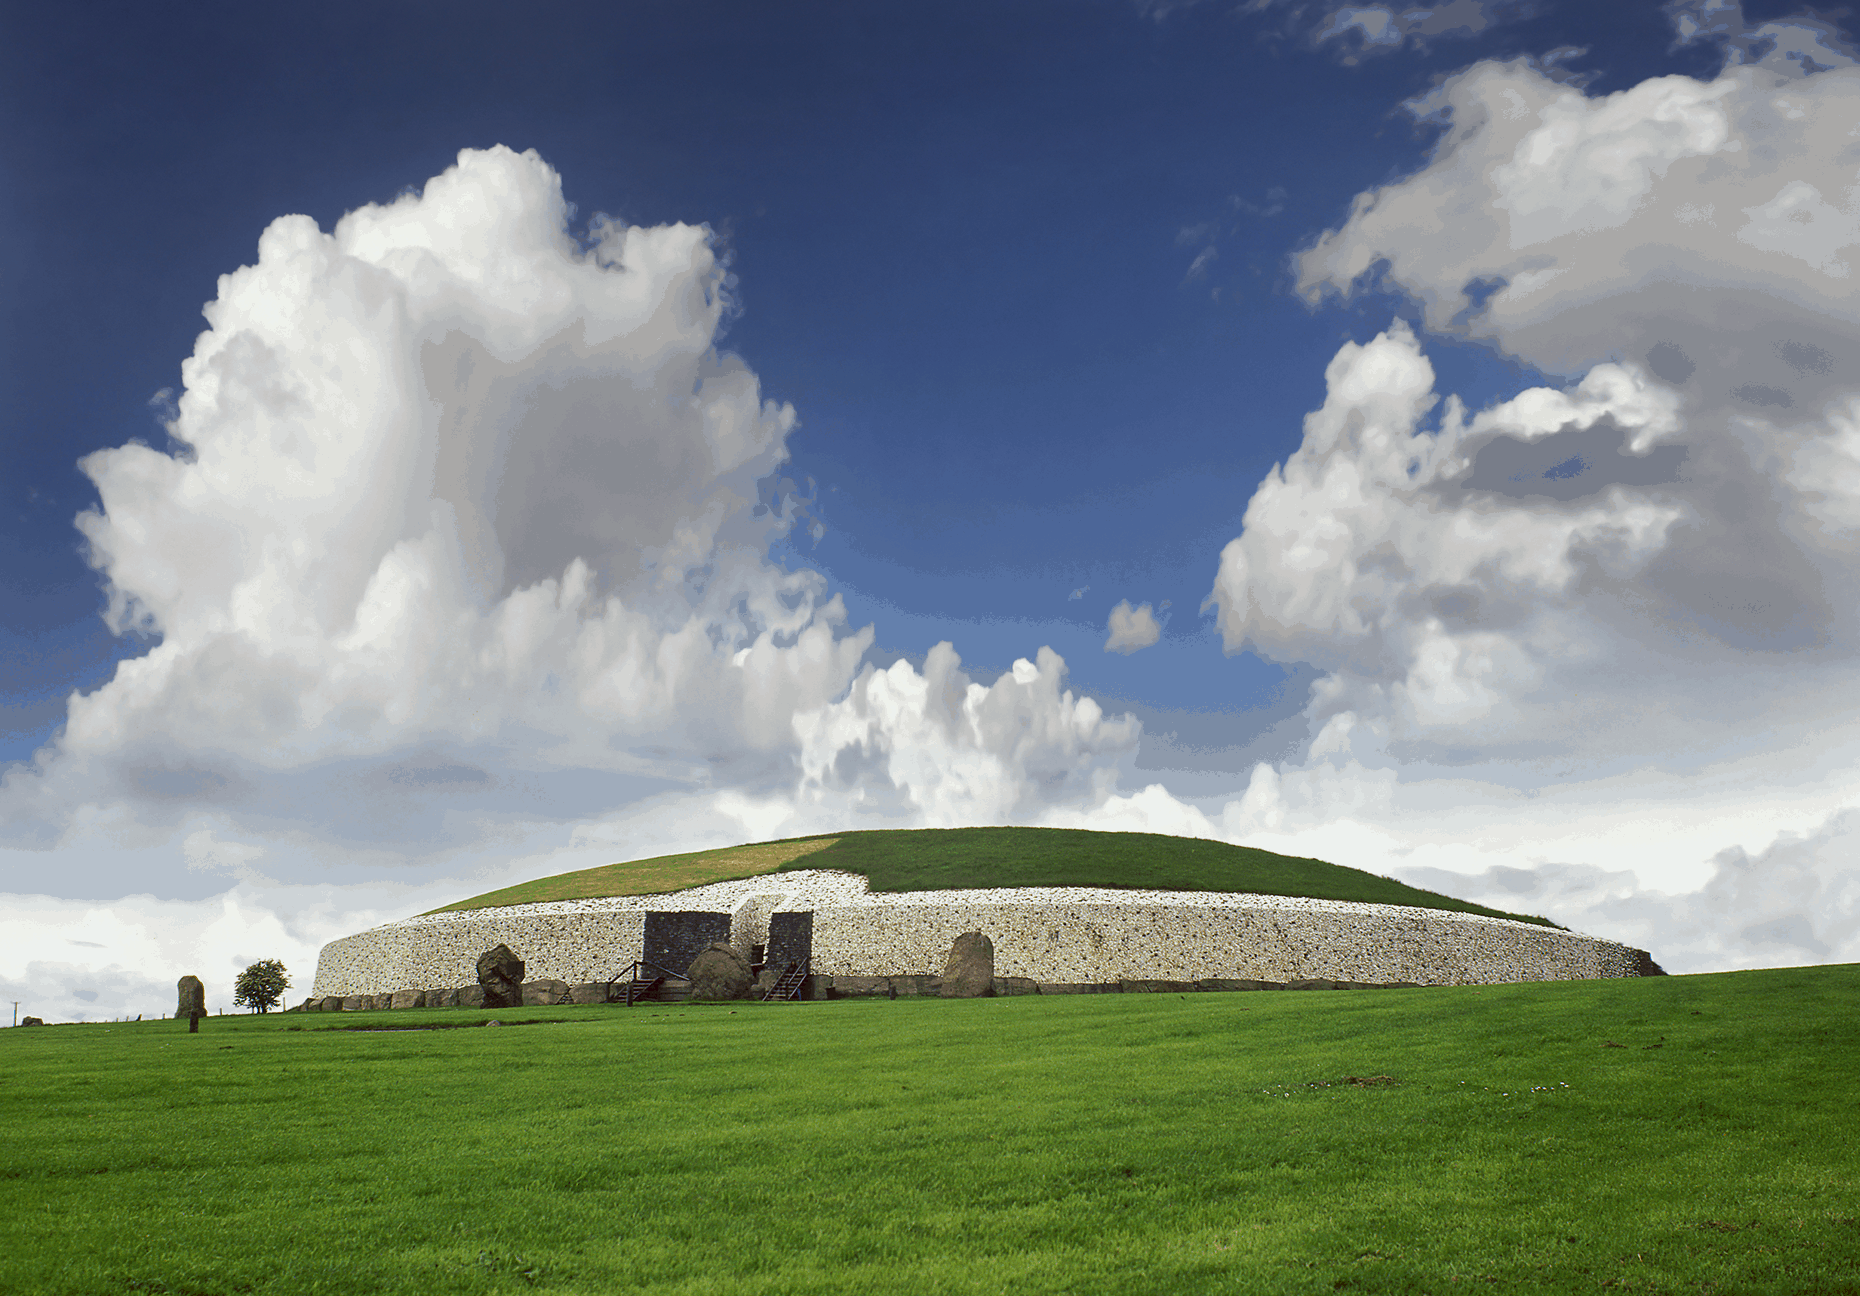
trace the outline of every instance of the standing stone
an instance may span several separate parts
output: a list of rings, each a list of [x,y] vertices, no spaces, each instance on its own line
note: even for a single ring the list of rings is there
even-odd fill
[[[990,938],[978,931],[960,934],[954,941],[945,966],[940,994],[944,998],[992,997],[994,993],[994,948]]]
[[[477,960],[477,978],[485,993],[484,1007],[513,1008],[524,1006],[523,983],[526,966],[506,945],[500,944]]]
[[[691,999],[696,1000],[738,1000],[747,996],[752,980],[748,962],[728,943],[716,942],[709,945],[692,963],[687,973],[691,986]]]
[[[177,985],[178,995],[177,1019],[184,1019],[195,1016],[206,1016],[207,1012],[204,1000],[204,988],[202,983],[197,977],[189,975],[180,978]]]

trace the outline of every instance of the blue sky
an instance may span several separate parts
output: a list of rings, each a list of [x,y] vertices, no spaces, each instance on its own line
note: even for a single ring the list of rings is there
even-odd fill
[[[1848,356],[1857,333],[1845,259],[1856,196],[1840,116],[1858,101],[1846,30],[1783,5],[1201,3],[559,6],[546,21],[498,6],[326,6],[286,17],[228,5],[16,10],[6,18],[4,475],[0,866],[22,953],[0,979],[60,1017],[130,1010],[167,981],[131,969],[179,957],[208,977],[282,953],[305,973],[320,941],[501,881],[668,850],[858,826],[1024,821],[1185,832],[1329,857],[1630,941],[1688,969],[1856,957],[1854,879],[1842,861],[1852,787],[1850,571]],[[438,248],[442,290],[405,248]]]

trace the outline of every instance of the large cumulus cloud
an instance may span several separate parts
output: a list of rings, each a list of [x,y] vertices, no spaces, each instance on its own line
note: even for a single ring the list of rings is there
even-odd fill
[[[559,179],[534,153],[467,152],[420,193],[349,213],[327,234],[305,217],[283,217],[264,231],[256,263],[224,277],[184,376],[170,453],[132,444],[86,458],[102,508],[79,519],[117,627],[161,638],[94,694],[73,698],[60,739],[6,784],[8,815],[53,821],[94,800],[139,823],[169,824],[197,808],[288,802],[269,776],[348,761],[347,775],[388,796],[405,787],[486,789],[516,748],[523,766],[644,773],[689,783],[716,764],[788,747],[791,714],[844,691],[871,635],[851,632],[817,574],[771,564],[766,548],[793,520],[786,500],[762,498],[797,418],[791,407],[762,399],[754,373],[713,344],[729,305],[727,277],[702,227],[639,229],[597,219],[584,246],[569,234]]]
[[[1745,29],[1739,21],[1716,79],[1660,78],[1595,97],[1529,61],[1480,64],[1448,79],[1412,108],[1444,129],[1427,167],[1358,199],[1348,221],[1301,254],[1300,287],[1314,300],[1376,287],[1410,297],[1425,331],[1475,339],[1562,380],[1475,413],[1437,392],[1424,341],[1402,324],[1332,360],[1325,405],[1307,419],[1302,444],[1256,491],[1208,598],[1227,646],[1318,666],[1304,753],[1256,771],[1246,796],[1223,807],[1227,832],[1254,841],[1325,837],[1451,891],[1514,892],[1590,929],[1676,942],[1681,966],[1855,956],[1853,888],[1839,880],[1855,780],[1855,581],[1860,332],[1853,282],[1860,265],[1860,71],[1823,24]],[[1814,887],[1795,886],[1808,856],[1820,861]]]

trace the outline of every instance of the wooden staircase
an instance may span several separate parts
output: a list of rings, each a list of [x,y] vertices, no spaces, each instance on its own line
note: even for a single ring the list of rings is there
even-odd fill
[[[763,1001],[796,1000],[802,987],[810,972],[811,958],[797,963],[790,963],[775,984],[763,996]]]
[[[667,970],[650,963],[640,961],[634,963],[628,972],[616,977],[614,981],[627,980],[626,1003],[628,1007],[645,1000],[668,1002],[688,1000],[691,994],[691,984],[688,979],[671,974]]]

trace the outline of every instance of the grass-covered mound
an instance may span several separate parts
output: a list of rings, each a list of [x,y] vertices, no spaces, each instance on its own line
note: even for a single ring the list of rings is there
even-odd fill
[[[1017,887],[1071,887],[1247,893],[1409,906],[1506,918],[1555,927],[1548,919],[1490,909],[1348,867],[1214,841],[1157,834],[1021,827],[856,831],[828,837],[801,838],[615,864],[540,879],[447,905],[441,912],[550,901],[664,893],[704,884],[796,869],[836,869],[864,875],[874,893]]]
[[[1850,1293],[1860,1290],[1860,1160],[1846,1075],[1860,1050],[1860,966],[1404,990],[872,1000],[809,1004],[649,1005],[211,1017],[191,1036],[184,1020],[0,1030],[0,1292],[53,1296],[547,1293],[551,1296],[998,1296],[1474,1292]],[[494,1016],[517,1029],[380,1030],[382,1026],[475,1025]]]

